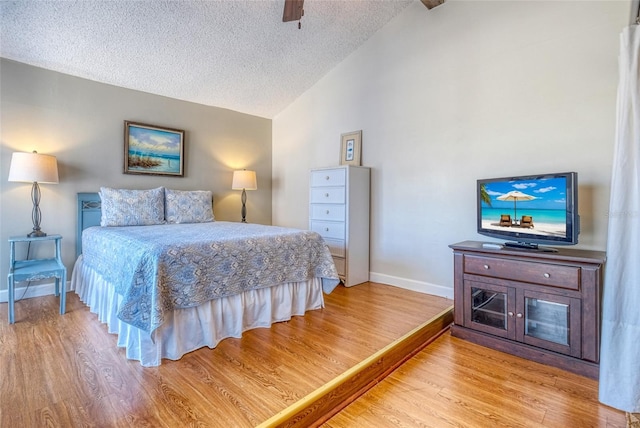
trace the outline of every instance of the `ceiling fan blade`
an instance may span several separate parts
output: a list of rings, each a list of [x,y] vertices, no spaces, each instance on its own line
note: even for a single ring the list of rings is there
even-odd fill
[[[303,6],[304,0],[285,0],[283,15],[283,22],[296,21],[300,20],[303,15]]]

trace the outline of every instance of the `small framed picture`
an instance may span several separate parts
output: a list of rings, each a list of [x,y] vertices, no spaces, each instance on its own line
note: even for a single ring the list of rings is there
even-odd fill
[[[361,162],[362,130],[341,134],[341,146],[340,165],[350,164],[351,165],[360,166]]]
[[[124,132],[124,174],[131,174],[160,175],[184,177],[184,131],[180,130],[133,122],[125,121]]]

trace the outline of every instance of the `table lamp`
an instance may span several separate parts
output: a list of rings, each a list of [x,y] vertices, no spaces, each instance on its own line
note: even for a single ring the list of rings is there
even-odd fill
[[[39,154],[35,151],[31,153],[19,152],[13,153],[11,161],[8,179],[9,182],[32,182],[31,198],[33,203],[32,215],[33,231],[26,236],[31,237],[43,237],[47,235],[40,229],[41,213],[39,206],[41,194],[40,192],[39,183],[58,183],[58,174],[57,161],[55,156]]]
[[[242,223],[246,223],[246,190],[257,190],[257,184],[256,175],[255,171],[242,170],[238,170],[233,172],[232,186],[232,190],[242,190],[242,208],[241,212],[242,216]]]

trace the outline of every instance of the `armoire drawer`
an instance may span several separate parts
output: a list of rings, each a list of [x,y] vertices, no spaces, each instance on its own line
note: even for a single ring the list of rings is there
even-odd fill
[[[346,251],[345,241],[342,239],[323,238],[329,249],[332,256],[345,257]]]
[[[311,220],[311,230],[318,233],[324,238],[345,239],[345,224],[341,222],[319,221]]]
[[[345,277],[346,273],[346,266],[345,259],[340,257],[335,257],[336,256],[333,257],[335,266],[339,276]]]
[[[345,169],[339,169],[317,170],[311,172],[311,187],[326,186],[341,186],[345,185],[346,181],[346,173]]]
[[[346,206],[343,204],[311,204],[311,220],[316,220],[345,221]]]
[[[318,187],[311,189],[311,204],[320,203],[345,204],[345,187]]]

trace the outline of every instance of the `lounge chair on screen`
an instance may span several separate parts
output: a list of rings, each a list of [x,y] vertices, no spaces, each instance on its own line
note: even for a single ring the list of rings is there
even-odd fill
[[[527,228],[534,228],[534,226],[532,216],[524,215],[521,217],[520,226],[520,227]]]
[[[509,227],[513,224],[512,223],[510,215],[503,215],[505,214],[501,215],[500,220],[499,226],[508,227]]]

